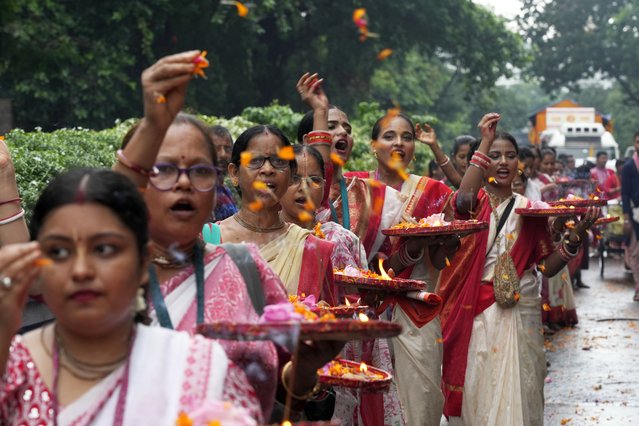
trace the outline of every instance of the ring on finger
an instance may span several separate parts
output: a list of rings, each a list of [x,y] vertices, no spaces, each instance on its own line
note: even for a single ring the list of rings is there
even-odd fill
[[[12,286],[13,283],[11,277],[6,276],[2,276],[4,277],[0,278],[0,283],[5,290],[9,290]]]

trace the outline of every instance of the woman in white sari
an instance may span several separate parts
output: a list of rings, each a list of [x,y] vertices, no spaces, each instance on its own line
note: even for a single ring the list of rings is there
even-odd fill
[[[232,401],[248,409],[242,416],[244,424],[254,424],[262,419],[259,403],[243,372],[231,363],[218,343],[186,334],[142,325],[137,320],[146,318],[143,285],[147,279],[148,254],[147,211],[136,189],[127,178],[108,170],[78,169],[59,176],[43,193],[36,205],[31,223],[31,234],[35,242],[5,246],[0,251],[0,363],[3,373],[0,385],[0,423],[10,425],[174,425],[179,416],[193,418],[206,407],[212,422],[238,412],[236,408],[225,409],[222,400]],[[21,336],[15,336],[28,289],[38,275],[42,279],[43,297],[57,319],[54,323]]]

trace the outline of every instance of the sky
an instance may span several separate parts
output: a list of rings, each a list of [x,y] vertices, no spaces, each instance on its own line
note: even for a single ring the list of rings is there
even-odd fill
[[[506,18],[513,18],[517,15],[521,8],[521,0],[471,0],[475,3],[480,4],[495,12],[497,14],[502,16]]]

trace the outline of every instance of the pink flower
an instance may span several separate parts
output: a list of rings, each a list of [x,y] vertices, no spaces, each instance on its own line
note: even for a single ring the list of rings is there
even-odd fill
[[[288,302],[284,302],[278,304],[266,305],[264,308],[264,312],[260,318],[259,322],[263,323],[266,322],[277,322],[300,321],[304,318],[301,314],[295,312],[292,304]]]

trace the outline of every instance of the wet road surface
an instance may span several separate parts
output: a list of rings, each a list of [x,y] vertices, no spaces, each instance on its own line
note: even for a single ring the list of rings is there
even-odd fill
[[[621,260],[606,258],[604,279],[600,278],[597,260],[591,258],[589,271],[583,271],[583,282],[590,285],[591,289],[579,289],[575,293],[579,324],[574,328],[564,328],[546,340],[546,356],[550,363],[545,388],[545,425],[639,425],[639,302],[633,302],[634,286],[631,274],[625,271]]]

